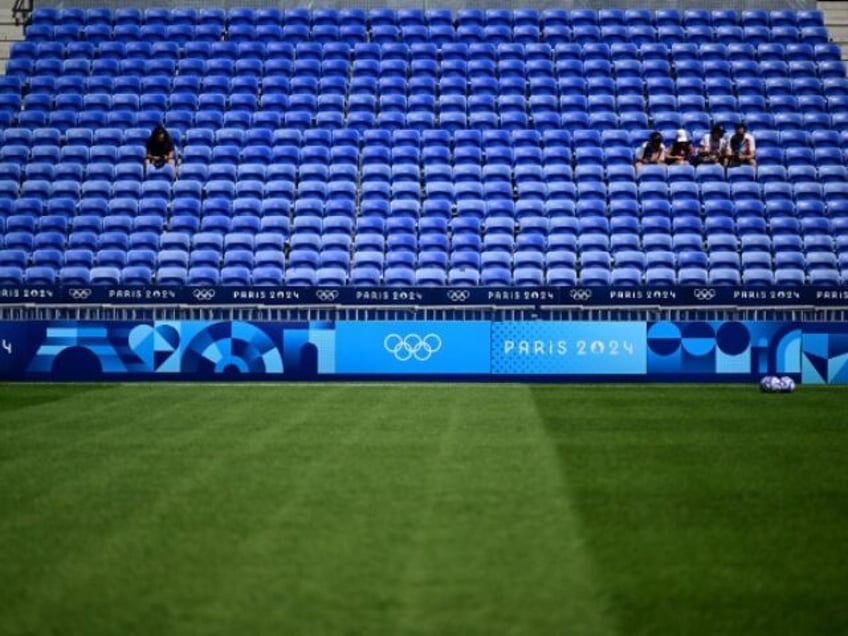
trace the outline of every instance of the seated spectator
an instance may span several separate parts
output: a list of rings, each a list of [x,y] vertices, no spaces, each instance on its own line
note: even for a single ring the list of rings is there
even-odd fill
[[[662,134],[657,131],[653,131],[650,135],[647,141],[642,144],[636,153],[635,162],[635,166],[637,174],[642,165],[651,164],[661,164],[665,162],[666,152],[663,142]]]
[[[670,147],[666,154],[666,162],[671,165],[680,164],[687,164],[693,162],[696,156],[696,152],[694,148],[687,132],[683,129],[678,129],[675,141]]]
[[[168,164],[176,168],[175,147],[172,139],[165,127],[160,124],[155,127],[147,141],[146,146],[146,156],[145,160],[148,165],[158,169]]]
[[[700,163],[707,164],[722,164],[725,145],[725,128],[719,124],[714,124],[709,133],[702,138],[698,152],[698,159]]]
[[[736,127],[734,134],[730,136],[726,143],[725,154],[725,165],[730,168],[742,165],[749,165],[756,168],[756,146],[754,136],[747,132],[746,124],[740,122]]]

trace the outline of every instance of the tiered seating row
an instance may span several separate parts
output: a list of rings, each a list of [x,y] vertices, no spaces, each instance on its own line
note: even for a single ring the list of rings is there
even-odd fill
[[[26,163],[18,186],[15,161],[0,164],[3,240],[0,261],[6,281],[81,283],[140,282],[211,284],[570,284],[841,283],[848,264],[848,194],[841,136],[831,131],[782,134],[771,149],[792,156],[792,164],[724,170],[716,166],[646,167],[636,176],[628,137],[619,131],[540,131],[352,130],[187,130],[178,180],[168,168],[143,176],[139,155],[146,130],[105,130],[95,133],[82,129],[69,132],[71,144],[38,143],[29,152],[59,160]],[[31,135],[45,142],[46,130]]]
[[[0,119],[6,126],[72,128],[151,126],[160,121],[179,131],[192,126],[280,127],[423,128],[649,128],[671,130],[685,126],[697,134],[715,120],[729,124],[745,118],[752,130],[828,128],[844,129],[848,123],[848,82],[838,48],[828,44],[696,44],[628,43],[550,44],[392,44],[213,42],[194,42],[183,45],[168,41],[91,43],[86,41],[66,44],[23,42],[14,47],[0,98]]]
[[[548,42],[554,45],[564,42],[630,41],[637,43],[659,41],[668,43],[686,41],[697,43],[715,41],[759,43],[763,41],[824,43],[828,40],[820,11],[748,11],[662,10],[655,13],[643,10],[514,10],[460,10],[457,14],[441,9],[427,11],[379,9],[318,10],[236,9],[174,10],[150,9],[145,12],[134,9],[109,10],[37,9],[26,36],[33,41],[69,41],[84,39],[91,42],[163,39],[179,42],[194,40],[216,41],[225,38],[235,41],[268,40],[332,42],[432,42],[440,45],[449,42]]]

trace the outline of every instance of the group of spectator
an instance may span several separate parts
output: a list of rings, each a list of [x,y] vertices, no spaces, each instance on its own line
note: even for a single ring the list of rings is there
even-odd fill
[[[666,147],[662,134],[657,131],[652,132],[646,142],[637,150],[635,163],[637,171],[644,165],[653,164],[669,165],[682,164],[715,164],[730,168],[745,165],[756,167],[756,142],[744,123],[738,123],[732,135],[727,135],[724,126],[716,123],[696,147],[684,129],[678,130],[673,142]]]
[[[673,142],[666,147],[662,134],[657,131],[652,132],[647,141],[642,144],[636,153],[635,164],[637,172],[643,165],[654,164],[668,165],[691,164],[715,164],[730,168],[743,165],[756,166],[756,144],[753,135],[747,131],[746,125],[740,122],[736,125],[734,134],[726,135],[724,126],[716,123],[702,139],[696,148],[685,129],[679,129]],[[176,158],[174,142],[165,127],[159,124],[153,130],[146,144],[146,164],[156,169],[170,164],[176,169]]]

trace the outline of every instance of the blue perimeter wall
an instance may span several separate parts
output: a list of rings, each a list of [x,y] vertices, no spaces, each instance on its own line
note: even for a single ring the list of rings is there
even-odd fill
[[[162,321],[133,322],[59,321],[54,322],[0,322],[0,379],[37,381],[212,380],[389,380],[719,382],[755,382],[765,375],[787,375],[808,384],[848,384],[848,324],[771,322],[616,322],[362,321],[314,322]]]

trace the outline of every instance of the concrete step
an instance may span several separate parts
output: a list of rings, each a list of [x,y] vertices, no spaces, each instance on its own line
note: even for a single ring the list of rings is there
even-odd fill
[[[24,26],[16,24],[11,9],[13,2],[4,2],[2,5],[4,10],[0,14],[0,72],[5,72],[5,67],[10,55],[11,45],[15,42],[24,40]]]
[[[24,35],[23,28],[12,23],[0,23],[0,41],[12,40],[13,41],[24,40]]]
[[[843,26],[848,26],[848,13],[844,15],[841,14],[832,16],[827,14],[825,16],[825,23],[828,28]]]
[[[838,43],[843,42],[848,42],[848,24],[843,26],[839,25],[834,25],[830,24],[832,25],[828,25],[828,32],[830,36],[833,41]]]
[[[823,12],[826,25],[835,24],[843,24],[848,23],[848,5],[842,2],[820,2],[818,5],[818,9]]]
[[[824,17],[825,23],[829,30],[839,27],[848,26],[848,5],[842,4],[843,3],[835,4],[832,5],[828,4],[820,4],[819,7],[824,13]]]
[[[832,41],[841,47],[843,60],[848,62],[848,3],[841,1],[821,1],[817,3],[817,8],[824,13],[824,20]]]

